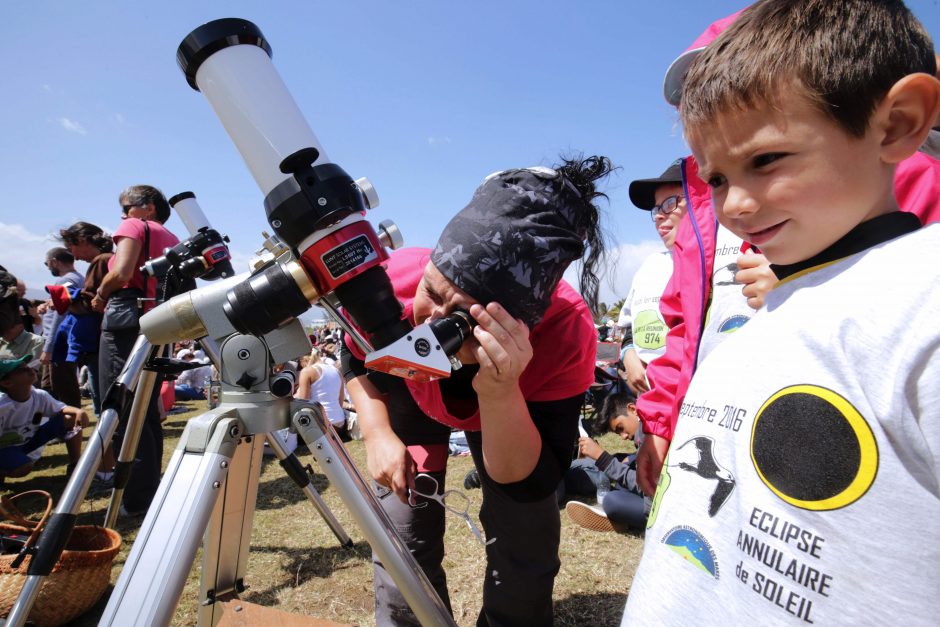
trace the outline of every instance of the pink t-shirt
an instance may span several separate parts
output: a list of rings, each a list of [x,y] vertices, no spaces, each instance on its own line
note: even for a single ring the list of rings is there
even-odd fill
[[[594,380],[597,336],[590,311],[579,294],[563,280],[556,289],[543,319],[529,334],[534,356],[520,378],[520,388],[527,401],[549,401],[566,399],[585,392]],[[430,249],[406,248],[394,252],[385,265],[397,298],[403,305],[405,318],[413,321],[413,302],[421,277],[430,257]],[[462,419],[452,416],[446,409],[438,382],[421,383],[405,380],[411,396],[426,415],[441,423],[461,429],[473,431],[480,430],[479,410],[470,419]],[[358,346],[347,344],[354,356],[360,359],[364,357]]]
[[[123,288],[129,288],[144,289],[144,276],[139,269],[147,260],[162,256],[164,249],[174,246],[179,242],[178,238],[166,229],[161,223],[154,221],[147,221],[146,225],[149,229],[149,252],[142,250],[136,263],[132,277]],[[142,248],[146,239],[145,229],[145,221],[135,218],[128,218],[123,220],[112,235],[116,246],[121,239],[129,238],[139,241]],[[145,297],[151,298],[155,296],[156,284],[155,279],[148,279],[146,283]],[[115,256],[108,261],[108,270],[113,268]]]

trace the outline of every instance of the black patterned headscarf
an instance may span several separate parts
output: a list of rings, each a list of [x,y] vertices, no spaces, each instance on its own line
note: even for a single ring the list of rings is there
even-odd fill
[[[583,255],[585,233],[579,232],[577,218],[584,205],[581,194],[561,172],[549,168],[538,167],[503,171],[492,175],[479,186],[470,202],[446,226],[430,258],[442,274],[482,304],[497,300],[513,316],[526,322],[530,328],[540,322],[550,303],[552,295],[568,265]]]

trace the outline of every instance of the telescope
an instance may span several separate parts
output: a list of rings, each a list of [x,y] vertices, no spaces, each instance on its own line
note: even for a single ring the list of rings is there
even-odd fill
[[[249,275],[226,284],[226,290],[195,290],[176,297],[141,318],[141,328],[151,342],[162,343],[235,332],[263,336],[295,319],[318,301],[366,354],[365,367],[418,381],[427,381],[449,376],[461,364],[454,356],[475,323],[466,312],[414,328],[406,318],[382,263],[389,258],[387,250],[401,247],[403,240],[394,222],[382,222],[376,231],[364,216],[379,204],[378,195],[366,178],[355,180],[329,158],[271,63],[271,47],[257,26],[243,19],[228,18],[206,23],[185,37],[177,52],[177,61],[191,87],[204,94],[237,148],[262,192],[267,219],[275,235],[267,237]]]
[[[168,202],[172,209],[177,212],[191,236],[173,247],[165,249],[163,256],[149,260],[141,267],[141,271],[152,277],[163,278],[171,272],[177,272],[180,279],[197,279],[212,280],[234,276],[234,272],[230,262],[231,257],[227,245],[229,239],[212,228],[196,200],[194,192],[186,191],[171,197]]]

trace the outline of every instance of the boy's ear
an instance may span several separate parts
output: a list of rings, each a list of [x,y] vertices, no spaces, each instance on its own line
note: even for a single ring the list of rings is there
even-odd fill
[[[881,147],[881,159],[887,163],[898,163],[912,155],[921,146],[940,114],[940,82],[937,78],[924,73],[909,74],[896,82],[876,108],[872,121],[873,128],[882,132]]]

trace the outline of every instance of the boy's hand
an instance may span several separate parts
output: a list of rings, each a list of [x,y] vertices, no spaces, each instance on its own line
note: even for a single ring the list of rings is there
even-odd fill
[[[594,460],[598,459],[604,450],[596,441],[589,437],[580,437],[578,441],[580,454]]]
[[[75,407],[67,406],[62,411],[64,418],[64,422],[66,429],[79,431],[89,425],[89,418],[86,411]]]
[[[735,275],[735,282],[743,285],[742,293],[747,299],[747,305],[756,310],[760,309],[764,304],[765,295],[770,291],[777,282],[777,278],[770,268],[770,263],[763,254],[748,251],[737,258],[738,270]]]

